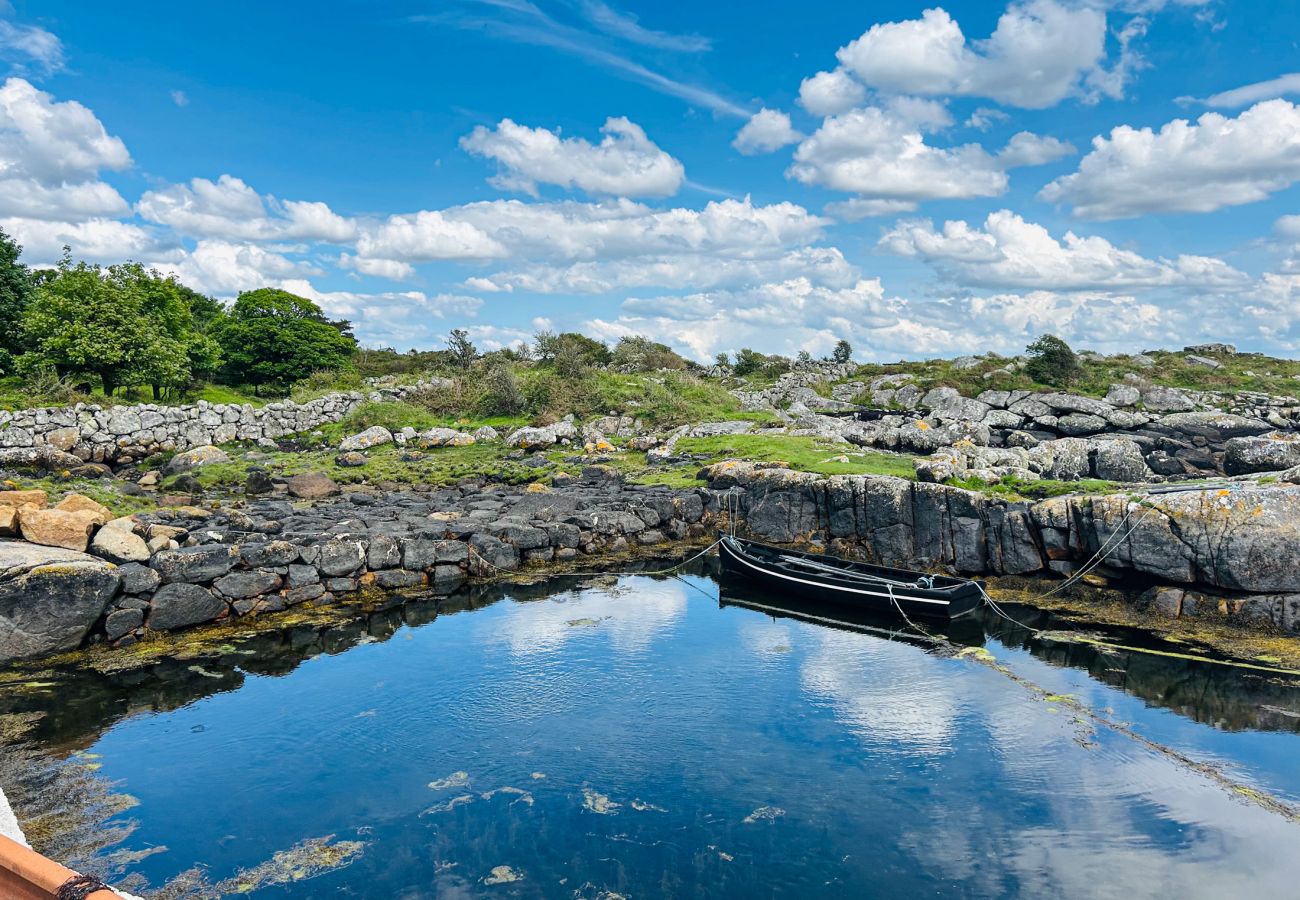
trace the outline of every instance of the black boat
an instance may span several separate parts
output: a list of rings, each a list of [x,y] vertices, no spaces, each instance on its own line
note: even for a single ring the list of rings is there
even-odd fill
[[[719,544],[719,554],[724,572],[747,578],[781,592],[819,602],[850,606],[884,615],[950,619],[972,612],[983,603],[983,589],[978,581],[860,563],[835,557],[795,551],[724,535]]]

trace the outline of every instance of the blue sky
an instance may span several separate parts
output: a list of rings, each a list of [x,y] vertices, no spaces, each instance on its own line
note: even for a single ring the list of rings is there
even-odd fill
[[[81,257],[107,262],[140,258],[219,298],[271,283],[314,298],[374,346],[437,348],[447,330],[463,325],[487,348],[526,339],[538,328],[576,329],[608,340],[644,333],[702,359],[741,347],[822,354],[844,336],[864,360],[1017,349],[1045,330],[1107,352],[1221,339],[1286,355],[1296,349],[1300,276],[1300,89],[1297,5],[1216,0],[1032,0],[1001,5],[982,3],[614,3],[609,0],[454,0],[414,2],[120,4],[0,1],[0,226],[20,239],[32,264],[52,262],[65,242]]]

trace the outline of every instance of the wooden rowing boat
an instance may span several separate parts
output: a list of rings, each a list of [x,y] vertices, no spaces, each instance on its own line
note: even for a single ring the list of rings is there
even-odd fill
[[[725,535],[719,543],[719,554],[724,572],[749,579],[770,589],[820,602],[849,606],[883,615],[937,619],[953,619],[971,612],[982,604],[983,590],[979,582],[969,579],[866,564],[829,556],[795,551]]]

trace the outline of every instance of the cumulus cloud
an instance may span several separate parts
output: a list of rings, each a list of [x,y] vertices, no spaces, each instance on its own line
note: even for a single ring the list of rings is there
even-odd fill
[[[1028,221],[1006,209],[989,214],[980,228],[963,221],[948,221],[937,231],[929,220],[902,222],[882,237],[880,246],[899,255],[924,259],[963,286],[1063,291],[1108,289],[1123,290],[1145,287],[1191,286],[1233,289],[1248,287],[1249,278],[1220,260],[1208,257],[1184,255],[1174,260],[1152,259],[1118,248],[1100,236],[1080,237],[1069,231],[1058,241],[1043,226]]]
[[[765,107],[757,113],[741,128],[732,144],[741,154],[750,155],[771,152],[788,145],[796,143],[804,136],[793,128],[789,115],[778,110],[772,110]]]
[[[412,262],[426,262],[436,260],[475,260],[506,256],[508,251],[502,245],[468,222],[450,220],[439,211],[421,211],[413,214],[395,215],[377,225],[363,228],[356,245],[359,257]]]
[[[9,78],[0,88],[0,216],[42,219],[54,222],[78,222],[120,215],[128,211],[127,203],[114,188],[99,179],[99,171],[124,169],[132,162],[123,141],[109,133],[90,110],[76,101],[59,101],[20,78]]]
[[[597,195],[632,197],[663,197],[675,194],[684,180],[684,166],[649,140],[642,128],[624,117],[608,118],[601,130],[604,137],[596,146],[582,138],[562,138],[559,132],[519,125],[510,119],[504,119],[494,128],[479,126],[461,140],[461,146],[469,153],[496,161],[501,171],[489,181],[496,187],[537,196],[539,184],[552,184]]]
[[[1194,123],[1184,119],[1173,120],[1157,131],[1124,125],[1114,128],[1108,137],[1095,137],[1092,151],[1082,159],[1077,172],[1055,179],[1040,192],[1041,199],[1071,205],[1076,216],[1099,219],[1126,218],[1150,213],[1201,212],[1258,201],[1300,180],[1300,108],[1283,99],[1261,102],[1232,119],[1217,113],[1205,113]]]
[[[1071,149],[1063,143],[1024,132],[1018,134],[1001,154],[995,156],[976,143],[944,148],[928,144],[923,132],[944,125],[947,111],[929,102],[908,101],[889,110],[870,106],[826,119],[818,130],[798,146],[787,175],[805,184],[816,184],[871,199],[913,203],[923,200],[1000,196],[1008,187],[1007,168],[1047,161]]]
[[[476,297],[446,293],[430,295],[420,291],[383,292],[373,293],[319,290],[310,281],[300,278],[290,278],[279,283],[282,288],[317,302],[329,317],[353,321],[358,340],[365,346],[390,346],[400,350],[434,345],[446,332],[445,320],[449,318],[474,318],[484,302]]]
[[[193,250],[156,263],[161,270],[174,274],[185,284],[200,291],[221,296],[230,296],[242,291],[267,286],[288,288],[287,281],[324,273],[319,268],[305,261],[292,259],[285,255],[250,243],[241,243],[212,239],[199,240]]]
[[[991,37],[969,42],[956,21],[942,8],[927,9],[919,19],[877,24],[836,53],[842,68],[869,87],[904,94],[987,97],[1011,106],[1046,109],[1072,94],[1085,94],[1085,81],[1103,69],[1105,58],[1106,19],[1104,11],[1086,6],[1066,6],[1052,0],[1031,0],[1010,5],[1000,18]],[[1122,84],[1107,84],[1109,91],[1122,91]]]
[[[76,256],[93,262],[114,263],[129,259],[158,258],[175,250],[174,242],[169,243],[152,231],[133,224],[114,219],[94,218],[73,222],[31,218],[9,217],[0,219],[0,227],[24,247],[23,262],[33,266],[50,266],[56,264],[62,255],[64,245],[72,247]]]
[[[865,87],[839,68],[831,71],[823,71],[803,80],[800,86],[798,102],[813,116],[823,117],[841,114],[862,104],[866,97]]]
[[[194,178],[187,184],[177,184],[146,192],[137,203],[137,211],[143,219],[169,226],[182,234],[196,237],[259,241],[291,239],[343,243],[355,237],[357,230],[355,223],[336,214],[324,202],[280,201],[270,196],[264,197],[239,178],[224,173],[216,182],[202,178]]]

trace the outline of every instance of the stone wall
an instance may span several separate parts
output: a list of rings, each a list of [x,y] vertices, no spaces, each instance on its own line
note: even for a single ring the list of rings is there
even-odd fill
[[[472,576],[490,577],[532,566],[593,560],[639,548],[704,537],[715,504],[711,492],[625,484],[611,471],[595,465],[563,489],[509,487],[478,482],[427,492],[373,494],[361,490],[305,506],[281,499],[251,499],[240,509],[169,508],[101,524],[87,553],[17,541],[0,541],[0,660],[37,657],[94,642],[130,643],[153,631],[169,631],[218,620],[281,611],[302,603],[328,604],[368,587],[450,593]]]
[[[250,405],[199,403],[181,406],[147,404],[104,407],[90,404],[0,412],[0,449],[50,449],[74,456],[83,461],[101,463],[127,462],[160,451],[182,451],[196,447],[239,441],[274,440],[341,420],[367,400],[378,401],[401,399],[413,392],[437,386],[440,379],[403,386],[385,387],[369,392],[336,393],[301,404],[286,400],[257,407]]]
[[[754,538],[774,543],[823,542],[840,552],[883,564],[976,575],[1069,575],[1106,545],[1105,564],[1097,572],[1131,587],[1153,587],[1146,599],[1161,613],[1186,615],[1216,612],[1243,621],[1268,623],[1291,632],[1300,632],[1300,487],[1288,484],[1262,485],[1245,482],[1226,488],[1160,493],[1062,497],[1036,502],[1015,502],[945,485],[881,476],[822,476],[728,461],[705,470],[713,489],[737,489],[742,528]]]

